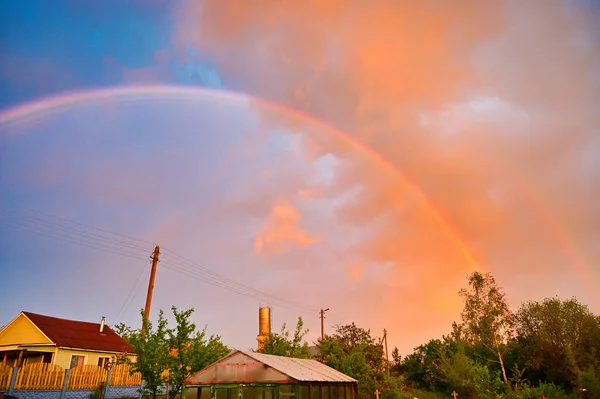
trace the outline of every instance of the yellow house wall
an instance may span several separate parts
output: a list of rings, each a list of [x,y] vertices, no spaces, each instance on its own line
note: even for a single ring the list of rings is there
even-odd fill
[[[64,368],[69,368],[71,360],[71,355],[81,355],[86,356],[84,363],[84,365],[97,365],[98,359],[100,357],[111,357],[115,356],[115,353],[109,352],[90,352],[82,350],[75,350],[60,348],[58,348],[54,361],[54,364],[60,366]]]
[[[40,332],[38,328],[29,321],[24,315],[20,314],[17,318],[0,332],[0,346],[22,344],[53,344],[45,335]]]

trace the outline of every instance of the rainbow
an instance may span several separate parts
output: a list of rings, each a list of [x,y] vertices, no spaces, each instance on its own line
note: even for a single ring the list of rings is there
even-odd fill
[[[0,112],[0,127],[33,121],[58,111],[63,111],[80,106],[84,103],[113,103],[117,101],[135,101],[141,99],[170,99],[181,100],[202,98],[217,103],[236,106],[245,106],[255,104],[267,110],[288,115],[317,128],[322,132],[333,136],[352,148],[368,155],[369,159],[383,170],[391,174],[413,190],[425,206],[425,208],[444,230],[460,251],[469,269],[481,270],[481,266],[456,227],[447,219],[428,196],[397,167],[378,153],[355,139],[346,133],[310,115],[278,103],[234,92],[197,87],[164,85],[149,85],[147,86],[129,86],[70,92],[13,107]],[[561,239],[563,246],[577,268],[588,277],[586,281],[591,284],[591,273],[585,273],[585,262],[577,253],[573,245],[567,240],[558,224],[544,209],[531,191],[527,189],[526,195],[538,211],[538,215]]]
[[[541,222],[545,225],[549,232],[561,246],[564,253],[580,276],[591,296],[600,302],[600,287],[594,287],[594,281],[597,281],[586,259],[565,232],[565,230],[551,212],[533,188],[533,184],[529,183],[519,174],[510,170],[508,172],[514,180],[517,186],[526,200],[531,204],[531,208],[533,212]]]
[[[468,247],[465,240],[458,231],[418,186],[388,160],[344,132],[310,115],[278,103],[240,93],[196,87],[169,85],[145,85],[141,86],[124,86],[92,90],[68,92],[10,108],[0,113],[0,126],[28,122],[41,118],[58,111],[63,111],[80,106],[84,103],[113,103],[117,101],[133,101],[143,99],[171,99],[179,100],[204,98],[213,102],[236,106],[246,106],[253,103],[267,110],[292,116],[301,121],[339,139],[351,148],[367,154],[371,160],[385,171],[393,175],[413,190],[425,206],[425,208],[446,232],[448,236],[459,249],[469,268],[475,270],[480,270],[480,266],[474,255]]]

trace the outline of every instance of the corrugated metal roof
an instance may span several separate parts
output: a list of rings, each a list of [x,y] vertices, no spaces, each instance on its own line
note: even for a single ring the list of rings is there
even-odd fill
[[[254,352],[244,351],[243,353],[250,357],[271,367],[287,375],[300,382],[356,382],[356,380],[330,367],[315,360],[293,358],[263,354]]]

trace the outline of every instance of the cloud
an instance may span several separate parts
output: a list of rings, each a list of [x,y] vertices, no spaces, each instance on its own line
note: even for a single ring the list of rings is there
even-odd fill
[[[365,289],[365,295],[375,296],[383,288],[395,302],[417,297],[442,311],[464,281],[470,266],[464,254],[467,246],[485,269],[493,272],[518,302],[528,296],[519,289],[537,279],[537,295],[579,294],[594,302],[594,284],[583,295],[578,287],[590,278],[597,284],[600,275],[575,260],[564,245],[565,236],[577,244],[577,250],[591,265],[600,262],[593,240],[600,232],[599,186],[600,168],[588,160],[597,156],[597,136],[600,129],[600,114],[594,109],[600,101],[598,37],[584,5],[565,7],[563,2],[528,3],[504,1],[425,2],[267,1],[260,3],[209,1],[185,4],[179,15],[177,42],[183,48],[191,45],[216,65],[228,87],[305,111],[341,129],[382,156],[407,177],[405,181],[368,156],[290,116],[276,115],[259,109],[265,125],[281,127],[304,137],[304,152],[313,160],[331,153],[340,163],[330,184],[319,188],[319,200],[346,198],[334,207],[336,222],[355,238],[340,247],[342,263],[364,265],[364,274],[349,266],[346,271],[352,279],[365,278],[386,264],[382,277]],[[414,282],[411,292],[400,293],[381,284],[407,278]],[[395,321],[397,309],[392,307],[376,323]],[[549,230],[548,217],[562,231],[563,241]],[[447,323],[457,316],[445,315],[439,322]],[[572,269],[590,276],[573,278]]]
[[[279,201],[274,205],[268,218],[262,226],[261,230],[254,238],[254,251],[257,255],[268,256],[273,256],[288,251],[291,246],[306,247],[311,245],[318,241],[320,237],[309,234],[298,225],[301,220],[301,215],[289,201]]]

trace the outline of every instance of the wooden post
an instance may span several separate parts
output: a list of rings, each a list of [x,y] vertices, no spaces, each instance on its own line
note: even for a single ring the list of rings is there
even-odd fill
[[[458,396],[458,392],[457,394],[454,390],[451,395],[452,395],[454,399],[456,399]]]
[[[68,383],[70,371],[70,369],[66,369],[65,371],[63,385],[60,395],[60,399],[64,399],[66,396],[66,394]]]
[[[324,324],[325,312],[329,310],[329,308],[325,309],[321,309],[320,311],[321,325],[321,338],[323,341],[324,337]]]
[[[153,291],[155,278],[158,259],[160,252],[159,245],[156,245],[153,254],[151,258],[152,260],[152,267],[149,282],[146,300],[145,307],[144,316],[145,314],[145,319],[142,326],[142,332],[145,336],[146,328],[146,322],[150,317],[150,311]]]
[[[375,391],[376,397],[376,399],[379,399],[379,394],[380,394],[379,390],[377,390]]]
[[[389,363],[388,348],[387,335],[387,331],[388,330],[384,329],[384,333],[385,351],[386,359]]]
[[[108,369],[106,382],[104,386],[104,389],[102,393],[102,397],[99,399],[106,399],[107,397],[108,389],[110,384],[111,374],[112,367],[109,367]]]
[[[19,369],[19,367],[14,367],[12,371],[12,373],[9,387],[8,394],[13,396],[15,388],[15,384],[17,376]]]

